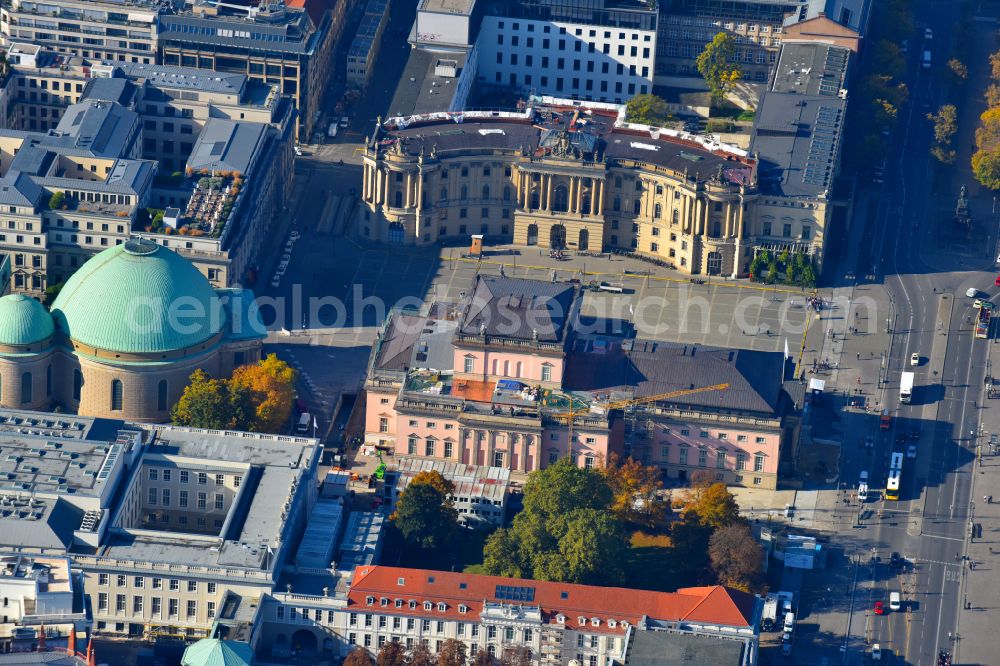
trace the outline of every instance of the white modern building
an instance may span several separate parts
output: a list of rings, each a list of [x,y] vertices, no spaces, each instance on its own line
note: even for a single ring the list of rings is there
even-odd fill
[[[458,514],[459,522],[465,526],[486,528],[503,525],[511,487],[509,469],[435,460],[402,457],[386,475],[385,491],[387,500],[393,507],[415,476],[421,472],[437,472],[456,487],[450,498]]]
[[[552,2],[541,0],[522,0],[490,7],[483,18],[477,42],[479,84],[509,87],[525,94],[545,95],[602,102],[623,103],[634,95],[651,92],[655,67],[658,11],[655,3],[608,0],[564,0]]]

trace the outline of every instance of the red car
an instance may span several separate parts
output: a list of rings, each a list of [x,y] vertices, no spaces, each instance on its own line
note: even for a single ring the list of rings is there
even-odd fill
[[[995,280],[995,286],[1000,286],[1000,276],[998,276]]]
[[[885,615],[885,609],[882,601],[876,601],[874,607],[874,611],[876,615]]]

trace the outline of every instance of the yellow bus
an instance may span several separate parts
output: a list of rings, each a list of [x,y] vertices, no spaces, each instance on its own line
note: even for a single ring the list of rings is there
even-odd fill
[[[895,501],[899,500],[904,459],[904,454],[901,452],[893,452],[891,455],[890,463],[885,492],[885,499]]]

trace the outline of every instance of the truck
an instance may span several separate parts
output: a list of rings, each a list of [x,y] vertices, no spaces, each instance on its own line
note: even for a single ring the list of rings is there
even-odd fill
[[[981,339],[988,339],[989,337],[993,306],[992,302],[984,301],[979,309],[975,329],[975,337]]]
[[[902,372],[900,384],[900,402],[904,404],[911,404],[912,396],[914,385],[915,374],[912,372]]]
[[[774,631],[777,619],[779,600],[776,595],[767,595],[765,598],[762,617],[762,631]]]

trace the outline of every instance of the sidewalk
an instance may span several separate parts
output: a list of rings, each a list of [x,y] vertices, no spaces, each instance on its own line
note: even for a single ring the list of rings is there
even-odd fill
[[[815,362],[827,361],[835,368],[828,373],[811,375],[826,381],[826,393],[835,404],[844,403],[831,427],[832,435],[842,443],[837,477],[840,491],[817,493],[813,527],[834,532],[847,528],[855,520],[859,507],[855,495],[859,470],[864,469],[871,471],[874,450],[864,447],[866,436],[878,436],[876,413],[881,405],[883,392],[879,387],[879,377],[881,373],[881,353],[888,349],[889,339],[883,322],[890,307],[888,294],[880,283],[857,283],[853,277],[838,276],[838,285],[828,295],[839,302],[851,302],[851,311],[824,310],[821,320],[813,323],[822,331],[822,343],[819,348],[806,350],[802,366],[808,372]],[[862,199],[855,205],[855,215],[848,244],[853,247],[859,246],[868,223],[868,204]],[[863,398],[868,409],[846,406],[848,396]],[[861,302],[870,303],[871,309],[856,307]]]
[[[997,650],[995,636],[998,612],[1000,608],[1000,576],[996,575],[1000,567],[1000,450],[991,454],[990,435],[1000,433],[1000,403],[995,399],[987,401],[985,387],[977,403],[980,407],[980,453],[972,480],[973,524],[982,528],[981,536],[971,539],[966,552],[970,562],[963,572],[961,608],[958,615],[957,632],[958,639],[954,649],[954,663],[984,664],[995,663]],[[990,340],[989,367],[1000,367],[1000,345],[997,340]],[[992,497],[992,503],[983,500]]]

